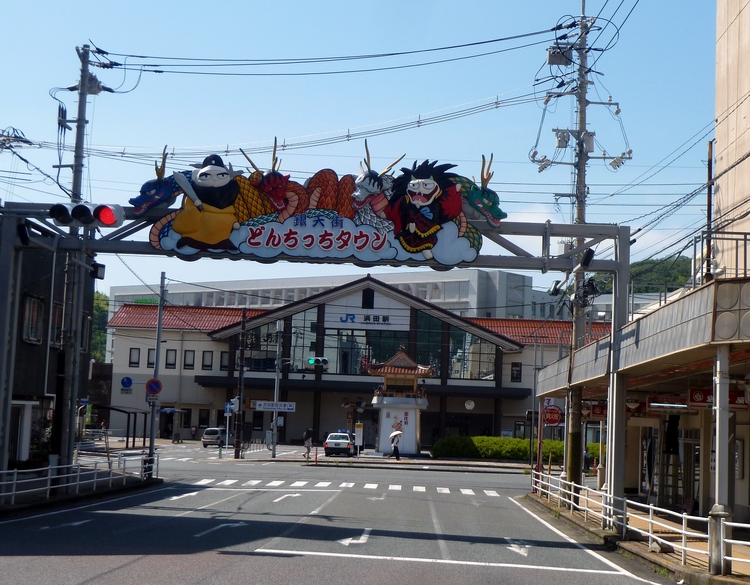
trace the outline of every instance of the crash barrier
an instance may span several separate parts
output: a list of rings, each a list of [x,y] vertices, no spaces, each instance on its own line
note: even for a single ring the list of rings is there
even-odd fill
[[[54,465],[37,469],[0,471],[0,506],[13,505],[51,499],[58,496],[79,494],[126,485],[127,481],[142,480],[152,477],[158,477],[158,456],[154,456],[154,463],[150,462],[148,456],[142,455],[126,456],[122,454],[114,461],[101,461],[70,465]]]
[[[720,565],[721,569],[711,573],[732,574],[731,560],[746,562],[750,559],[750,540],[730,540],[731,527],[750,529],[750,525],[735,523],[723,518],[718,520],[721,529],[711,532],[710,527],[711,519],[667,509],[625,498],[614,497],[589,486],[576,484],[540,471],[532,471],[532,490],[538,497],[556,505],[558,510],[566,510],[601,529],[618,534],[623,540],[646,541],[652,551],[656,546],[660,552],[667,552],[679,559],[682,565],[697,565],[709,569]],[[711,560],[712,551],[722,558]]]

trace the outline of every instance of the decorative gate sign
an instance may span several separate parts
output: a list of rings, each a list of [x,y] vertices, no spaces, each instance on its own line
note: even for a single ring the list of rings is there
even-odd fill
[[[558,426],[563,420],[563,412],[561,408],[555,405],[551,405],[544,408],[543,413],[543,419],[545,424],[549,426]]]

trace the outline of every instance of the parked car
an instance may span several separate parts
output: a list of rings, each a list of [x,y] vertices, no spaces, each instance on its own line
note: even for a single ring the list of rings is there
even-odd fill
[[[344,455],[348,457],[355,455],[354,437],[348,433],[338,432],[328,434],[328,435],[324,443],[324,448],[325,456],[338,455]]]
[[[220,447],[225,447],[228,443],[233,441],[233,435],[230,431],[229,438],[227,441],[226,428],[206,428],[203,433],[201,440],[204,448],[206,448],[210,445],[214,445]]]

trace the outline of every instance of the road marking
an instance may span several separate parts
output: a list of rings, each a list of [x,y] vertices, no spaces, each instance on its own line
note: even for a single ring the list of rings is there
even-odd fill
[[[437,487],[437,492],[443,494],[449,494],[451,489],[442,487]]]
[[[355,484],[352,482],[342,482],[339,487],[344,488],[349,488],[354,486]]]
[[[293,482],[290,487],[301,487],[305,486],[308,482],[309,481],[295,481],[297,482]]]
[[[484,490],[484,493],[488,496],[495,497],[499,497],[499,495],[496,491],[492,490]]]
[[[389,490],[397,491],[401,491],[402,487],[401,485],[394,484],[390,484],[392,485],[389,485]]]
[[[250,480],[242,484],[242,486],[254,486],[262,482],[260,481],[262,480]]]
[[[424,486],[413,486],[413,491],[416,492],[424,492],[426,491],[426,487]]]
[[[375,484],[369,483],[364,485],[364,489],[377,489],[378,485],[379,484]]]
[[[229,527],[233,528],[234,527],[239,527],[247,525],[245,522],[238,522],[236,523],[229,523],[221,524],[217,526],[197,534],[194,534],[194,537],[200,537],[210,533],[213,531],[218,530],[222,528]]]
[[[182,494],[180,495],[171,497],[170,500],[177,500],[186,497],[190,496],[194,496],[198,494],[200,492],[192,492],[190,493]]]
[[[274,480],[276,481],[272,481],[267,484],[266,483],[266,487],[276,487],[280,486],[285,482],[281,480]]]
[[[474,491],[470,489],[462,488],[460,490],[463,495],[475,495],[475,493]]]
[[[92,520],[83,520],[79,521],[61,524],[57,526],[53,527],[47,526],[40,527],[39,530],[48,530],[53,528],[76,527],[82,525],[91,521]]]
[[[617,571],[590,569],[542,566],[524,564],[475,561],[461,561],[457,560],[386,556],[382,555],[370,555],[351,553],[335,553],[298,550],[288,550],[260,548],[253,551],[262,554],[270,554],[288,556],[310,556],[357,559],[394,561],[433,564],[440,564],[497,568],[512,568],[528,570],[551,571],[588,574],[611,575],[629,574],[622,571]]]
[[[366,528],[358,539],[348,538],[338,540],[338,542],[348,547],[351,544],[365,544],[369,537],[370,531],[371,533],[371,528]]]
[[[333,482],[329,481],[322,481],[315,484],[314,488],[315,487],[328,487]]]
[[[239,480],[233,479],[231,480],[225,480],[220,482],[215,485],[219,486],[226,486],[231,485],[237,482]]]
[[[285,494],[274,500],[272,501],[275,503],[280,501],[288,497],[298,497],[302,495],[298,493],[293,493],[291,494]]]
[[[194,484],[197,485],[206,485],[211,483],[216,480],[212,479],[201,479]]]
[[[521,541],[505,538],[506,542],[507,542],[511,545],[506,548],[524,557],[528,556],[530,545],[525,544]]]

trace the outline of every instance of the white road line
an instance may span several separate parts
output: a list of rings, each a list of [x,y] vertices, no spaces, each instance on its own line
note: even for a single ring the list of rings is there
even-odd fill
[[[442,487],[437,487],[437,492],[443,494],[449,494],[451,489]]]
[[[242,486],[254,486],[262,482],[260,481],[262,480],[250,480],[242,484]]]
[[[233,479],[231,480],[225,480],[220,482],[215,485],[219,486],[228,486],[233,484],[237,482],[239,480]]]
[[[401,491],[402,487],[403,486],[395,484],[391,484],[388,489],[390,490],[397,491]]]
[[[509,497],[510,501],[534,518],[543,525],[566,540],[590,555],[596,558],[605,564],[615,569],[616,573],[628,576],[639,581],[653,585],[658,585],[655,583],[639,577],[629,572],[616,564],[577,542],[565,534],[525,507],[513,498]],[[560,570],[572,570],[558,567],[556,567]]]
[[[369,483],[364,485],[364,489],[377,489],[378,485],[379,484],[375,484]]]
[[[295,481],[297,482],[293,482],[290,487],[302,487],[309,483],[308,481]]]
[[[322,481],[317,483],[316,483],[314,487],[326,487],[330,486],[332,482],[330,481]]]
[[[484,493],[488,496],[495,497],[499,497],[499,494],[494,490],[484,490]]]
[[[342,482],[339,487],[343,488],[347,488],[352,487],[355,485],[353,482]]]
[[[462,488],[460,490],[463,495],[475,495],[475,492],[471,489]]]
[[[202,479],[198,481],[193,485],[206,485],[211,483],[216,480],[214,479]]]
[[[274,480],[276,481],[272,481],[267,484],[266,483],[266,487],[276,487],[280,486],[285,482],[281,480]]]
[[[502,563],[475,561],[464,561],[444,559],[436,559],[357,554],[349,553],[334,553],[298,550],[289,550],[258,548],[253,552],[264,554],[272,554],[288,556],[311,556],[341,558],[394,561],[431,564],[441,564],[498,568],[514,568],[526,570],[552,571],[603,575],[624,574],[620,571],[615,571],[588,569],[582,569],[531,565],[527,564]]]
[[[416,492],[424,492],[426,491],[426,487],[424,486],[413,486],[413,491]]]

